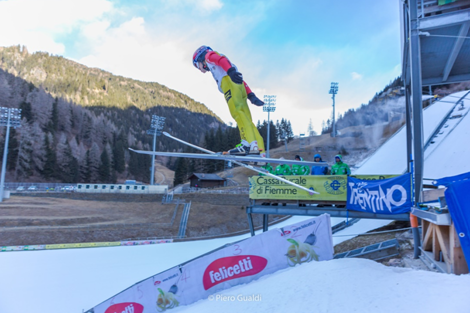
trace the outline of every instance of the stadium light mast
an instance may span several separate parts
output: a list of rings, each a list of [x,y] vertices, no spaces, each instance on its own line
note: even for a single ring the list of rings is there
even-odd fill
[[[8,150],[10,127],[16,128],[21,126],[20,121],[21,123],[21,109],[12,108],[0,107],[0,126],[6,126],[7,128],[5,138],[4,154],[3,155],[2,169],[0,183],[0,202],[3,202],[4,186],[6,167]]]
[[[276,108],[275,106],[276,102],[276,95],[264,95],[264,100],[265,104],[263,106],[263,110],[264,112],[268,112],[268,121],[267,134],[266,157],[269,158],[270,140],[270,112],[274,112]]]
[[[152,115],[151,125],[151,129],[147,130],[147,134],[152,135],[153,135],[153,152],[157,151],[156,150],[156,137],[160,135],[161,135],[161,131],[163,128],[165,117],[161,117],[156,115]],[[154,185],[154,181],[155,161],[155,155],[152,155],[151,174],[151,176],[150,185]]]
[[[335,116],[335,95],[337,94],[338,90],[338,83],[336,82],[332,82],[331,85],[330,89],[329,94],[332,94],[333,104],[333,112],[332,131],[332,137],[336,137],[336,133]]]

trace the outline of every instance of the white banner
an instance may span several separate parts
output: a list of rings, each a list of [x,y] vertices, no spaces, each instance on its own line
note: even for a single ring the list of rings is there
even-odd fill
[[[154,276],[131,287],[97,306],[89,312],[100,313],[140,313],[163,312],[182,305],[187,305],[206,298],[216,293],[240,284],[246,284],[263,276],[285,268],[308,262],[331,260],[333,256],[333,248],[331,227],[329,215],[325,214],[281,229],[274,229],[223,248],[207,255],[203,256],[180,267],[176,267]]]

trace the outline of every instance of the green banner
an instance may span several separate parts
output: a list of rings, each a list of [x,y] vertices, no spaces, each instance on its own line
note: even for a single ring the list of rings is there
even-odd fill
[[[441,5],[443,5],[459,1],[461,0],[439,0],[438,3],[439,7]]]
[[[323,176],[318,175],[296,176],[291,175],[289,176],[279,176],[300,185],[313,190],[321,194],[310,194],[306,191],[300,189],[271,177],[265,176],[254,176],[249,179],[250,189],[249,195],[250,199],[297,200],[330,201],[347,201],[347,175]]]

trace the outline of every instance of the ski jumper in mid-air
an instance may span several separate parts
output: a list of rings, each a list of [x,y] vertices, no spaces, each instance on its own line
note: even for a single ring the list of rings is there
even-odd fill
[[[257,106],[263,106],[264,104],[251,90],[244,80],[242,75],[234,64],[230,62],[227,57],[214,51],[210,47],[202,46],[196,50],[193,56],[193,65],[203,73],[211,72],[218,85],[219,91],[223,93],[228,104],[231,115],[237,123],[242,141],[239,145],[223,154],[237,155],[260,154],[265,157],[265,149],[263,139],[259,133],[257,128],[252,121],[251,113],[247,103],[247,97],[251,103]]]

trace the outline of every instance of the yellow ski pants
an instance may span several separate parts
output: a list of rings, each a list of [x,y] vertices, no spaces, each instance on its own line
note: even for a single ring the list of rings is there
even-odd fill
[[[243,84],[237,84],[232,81],[229,76],[223,76],[221,83],[221,87],[225,97],[225,99],[228,104],[231,116],[236,120],[240,133],[241,139],[250,143],[255,140],[258,142],[258,149],[263,152],[265,152],[265,148],[263,139],[259,133],[258,129],[252,121],[252,117],[247,102],[247,96],[245,88]]]

